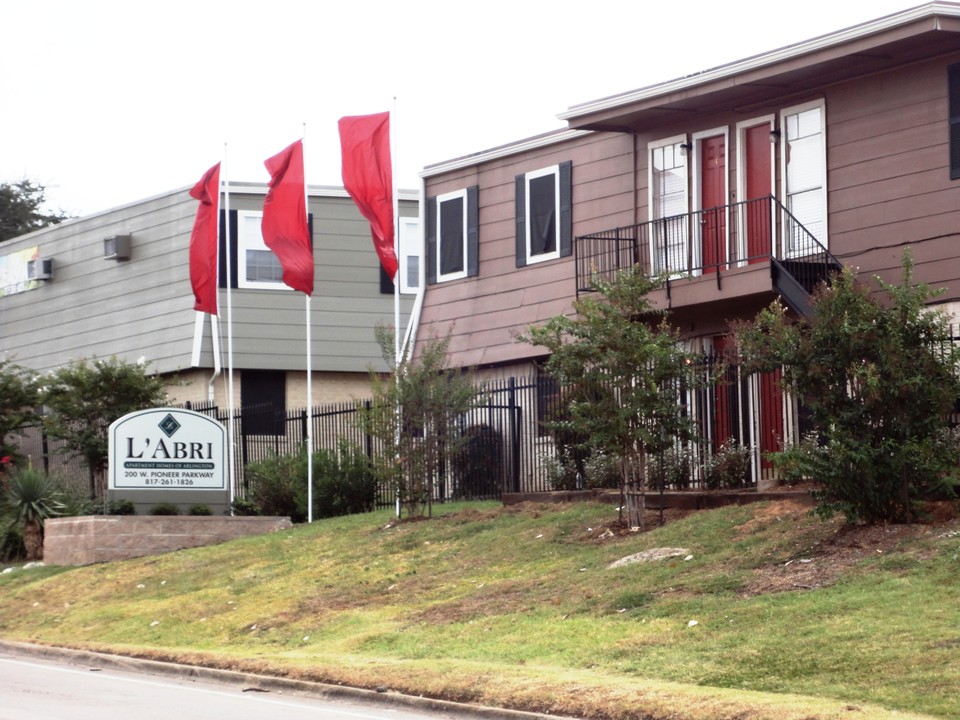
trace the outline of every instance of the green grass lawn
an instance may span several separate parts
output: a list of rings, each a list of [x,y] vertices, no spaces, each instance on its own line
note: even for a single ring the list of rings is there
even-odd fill
[[[850,536],[837,521],[823,522],[797,506],[762,503],[695,513],[648,532],[600,536],[617,520],[615,508],[598,504],[502,507],[490,502],[441,506],[432,520],[394,524],[387,512],[326,520],[279,533],[153,557],[74,569],[46,567],[0,575],[0,637],[255,671],[481,703],[594,718],[788,718],[960,718],[960,525],[875,529],[870,535]],[[684,548],[685,555],[612,569],[612,561],[652,548]]]

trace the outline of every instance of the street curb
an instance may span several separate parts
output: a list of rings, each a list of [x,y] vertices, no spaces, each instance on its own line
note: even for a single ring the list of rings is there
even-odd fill
[[[98,669],[111,669],[189,679],[215,681],[233,685],[243,685],[252,690],[286,692],[327,700],[347,700],[390,707],[403,708],[433,713],[478,718],[482,720],[576,720],[561,716],[490,707],[403,694],[395,691],[380,691],[211,668],[61,647],[0,640],[0,652],[16,656],[50,659],[90,665]]]

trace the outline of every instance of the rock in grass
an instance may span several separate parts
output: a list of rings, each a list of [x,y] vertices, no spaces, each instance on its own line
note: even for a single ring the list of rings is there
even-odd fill
[[[654,561],[674,557],[685,556],[689,554],[689,550],[684,548],[654,548],[625,557],[611,563],[608,568],[612,569],[638,563]]]

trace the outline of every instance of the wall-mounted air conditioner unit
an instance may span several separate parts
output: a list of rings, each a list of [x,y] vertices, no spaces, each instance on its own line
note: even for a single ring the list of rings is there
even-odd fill
[[[38,258],[27,262],[27,274],[29,280],[53,280],[53,258]]]
[[[131,235],[116,235],[104,239],[104,259],[121,260],[129,260],[131,255]]]

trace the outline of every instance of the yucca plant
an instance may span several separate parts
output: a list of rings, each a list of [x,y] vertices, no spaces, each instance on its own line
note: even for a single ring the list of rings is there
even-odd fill
[[[5,493],[5,499],[8,511],[15,524],[22,527],[23,539],[26,561],[42,559],[43,541],[43,524],[46,519],[60,515],[64,507],[60,497],[60,490],[56,482],[41,472],[30,468],[16,470],[11,473]]]

